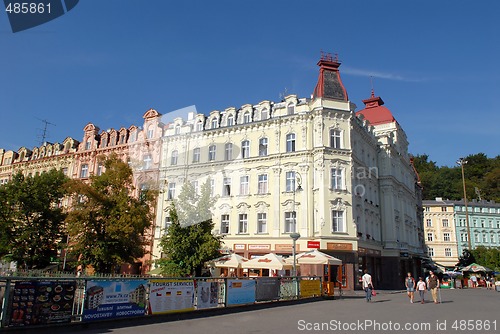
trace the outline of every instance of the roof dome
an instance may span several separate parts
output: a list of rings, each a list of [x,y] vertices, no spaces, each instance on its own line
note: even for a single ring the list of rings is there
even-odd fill
[[[372,93],[370,98],[362,101],[365,105],[365,109],[356,112],[357,116],[361,115],[373,125],[391,123],[396,121],[394,117],[389,109],[383,106],[384,102],[380,97],[375,97],[372,89]]]

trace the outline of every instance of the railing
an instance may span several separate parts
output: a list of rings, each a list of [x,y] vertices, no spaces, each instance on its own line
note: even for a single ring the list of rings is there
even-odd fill
[[[209,308],[220,308],[266,302],[276,302],[324,295],[322,280],[308,277],[208,278],[165,278],[139,276],[135,277],[111,276],[107,277],[89,276],[74,277],[74,274],[51,274],[33,277],[31,273],[22,273],[26,276],[0,276],[0,327],[20,327],[49,326],[56,323],[70,323],[87,322],[104,319],[122,318],[199,310]]]

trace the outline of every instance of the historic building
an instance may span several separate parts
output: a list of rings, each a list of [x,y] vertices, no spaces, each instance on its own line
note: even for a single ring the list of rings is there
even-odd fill
[[[500,247],[500,204],[493,201],[479,200],[481,201],[473,200],[467,203],[467,216],[466,212],[464,200],[459,201],[443,200],[441,197],[434,200],[427,200],[423,201],[424,211],[424,218],[425,240],[428,256],[439,266],[444,269],[454,269],[464,249],[469,249],[469,234],[470,236],[470,248],[474,249],[478,246],[493,247]],[[469,227],[467,229],[467,218]]]
[[[469,224],[471,246],[472,250],[478,246],[493,247],[500,247],[500,204],[493,201],[479,200],[474,199],[467,203],[467,216],[464,201],[454,201],[454,207],[455,217],[454,221],[458,246],[458,256],[461,255],[464,249],[468,248],[469,233],[467,229],[467,217]]]
[[[382,98],[373,95],[365,101],[365,109],[355,112],[356,106],[350,101],[340,76],[338,59],[324,55],[318,63],[320,70],[318,81],[311,98],[300,98],[291,94],[279,102],[263,101],[255,105],[247,104],[237,108],[231,107],[221,111],[214,110],[208,115],[191,113],[184,118],[176,118],[165,127],[161,150],[160,183],[163,190],[158,201],[153,257],[162,256],[158,243],[170,224],[167,207],[178,195],[184,182],[192,182],[196,190],[205,182],[210,182],[211,192],[217,199],[213,214],[215,233],[224,235],[225,249],[250,257],[271,252],[290,256],[292,252],[292,233],[301,233],[297,243],[297,252],[306,251],[313,241],[324,252],[342,259],[343,265],[331,279],[340,281],[345,289],[360,288],[359,282],[363,269],[368,268],[372,273],[377,286],[390,288],[402,286],[405,271],[419,272],[423,248],[421,193],[417,175],[410,160],[406,135],[389,110],[383,106]]]
[[[144,121],[143,126],[139,127],[133,125],[128,128],[122,127],[118,130],[112,129],[103,130],[91,123],[85,125],[83,139],[74,155],[75,167],[70,177],[75,179],[88,180],[90,176],[102,174],[105,170],[100,158],[114,154],[123,161],[128,162],[133,172],[133,185],[135,189],[135,196],[139,196],[142,189],[158,189],[158,178],[160,151],[160,139],[163,134],[163,124],[161,119],[162,115],[153,109],[149,109],[143,116]],[[137,259],[136,263],[123,265],[120,270],[121,273],[144,274],[149,271],[152,260],[153,235],[154,221],[152,227],[144,236],[146,244],[146,254],[142,259]]]
[[[427,251],[427,255],[431,258],[434,263],[443,269],[449,269],[453,270],[458,261],[460,254],[457,249],[457,240],[456,236],[454,202],[440,198],[436,198],[436,200],[423,200],[424,214],[424,234]]]

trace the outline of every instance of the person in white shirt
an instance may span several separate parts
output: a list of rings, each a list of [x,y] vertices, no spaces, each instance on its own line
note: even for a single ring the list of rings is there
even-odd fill
[[[362,277],[362,284],[366,294],[366,301],[369,302],[371,301],[373,287],[372,278],[370,274],[368,274],[368,270],[366,269],[364,270],[364,274]]]
[[[416,286],[417,291],[418,291],[420,296],[421,304],[424,304],[425,302],[425,298],[426,284],[421,276],[420,278],[419,276],[419,280]]]

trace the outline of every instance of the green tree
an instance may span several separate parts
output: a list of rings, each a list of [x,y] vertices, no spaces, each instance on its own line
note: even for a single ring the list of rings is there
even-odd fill
[[[18,267],[28,269],[43,268],[50,264],[52,260],[57,257],[58,245],[63,237],[65,215],[60,204],[65,195],[64,185],[67,180],[61,171],[55,169],[33,176],[25,176],[20,173],[13,176],[12,180],[0,188],[0,227],[2,232],[0,238],[0,254],[4,259],[16,262]]]
[[[157,260],[157,264],[162,268],[162,273],[171,276],[183,276],[191,274],[197,276],[201,276],[201,270],[206,262],[220,256],[221,241],[222,237],[211,234],[214,227],[211,210],[216,200],[216,199],[210,196],[210,184],[208,179],[201,188],[200,195],[196,194],[193,186],[190,182],[186,182],[183,186],[177,200],[175,200],[169,210],[171,222],[168,233],[164,235],[160,243],[163,253],[166,254],[165,258]]]
[[[103,273],[115,272],[117,267],[124,263],[131,262],[145,254],[145,243],[144,234],[151,225],[152,219],[152,211],[149,206],[154,205],[155,195],[154,191],[144,191],[139,199],[133,196],[134,188],[132,184],[132,170],[126,163],[120,160],[115,155],[108,158],[101,158],[106,171],[99,176],[92,176],[90,184],[77,180],[71,181],[69,187],[74,195],[72,209],[69,213],[67,219],[72,254],[79,257],[79,263],[86,267],[90,265],[98,272]]]
[[[488,268],[496,271],[500,270],[500,249],[492,247],[479,246],[471,251],[475,259],[476,263],[484,266]]]

